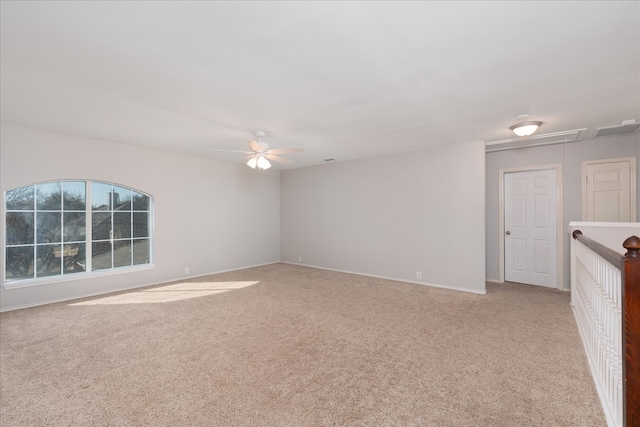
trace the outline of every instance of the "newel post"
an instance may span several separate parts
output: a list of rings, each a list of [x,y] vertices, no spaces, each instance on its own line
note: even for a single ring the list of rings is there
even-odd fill
[[[623,301],[624,305],[623,310],[624,368],[625,406],[625,426],[630,427],[640,427],[640,237],[632,236],[624,241],[623,246],[627,251],[623,258],[624,270],[623,274],[624,292]]]

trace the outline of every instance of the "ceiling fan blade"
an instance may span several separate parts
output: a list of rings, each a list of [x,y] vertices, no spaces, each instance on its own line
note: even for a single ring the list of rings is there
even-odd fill
[[[291,163],[291,160],[287,159],[286,158],[271,154],[266,154],[265,157],[270,160],[274,160],[273,161],[285,164],[287,164]]]
[[[270,154],[281,154],[298,153],[303,152],[303,149],[297,148],[283,148],[281,149],[272,149],[268,150],[269,155]]]
[[[211,149],[211,151],[220,152],[230,152],[241,153],[250,154],[253,152],[249,151],[235,150],[217,149]]]
[[[262,148],[257,142],[253,140],[249,140],[249,144],[252,150],[256,151],[257,152],[262,152]]]

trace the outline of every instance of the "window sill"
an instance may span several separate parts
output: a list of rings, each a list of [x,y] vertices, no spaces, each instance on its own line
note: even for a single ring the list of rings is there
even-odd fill
[[[89,272],[63,275],[61,276],[52,276],[32,279],[28,279],[8,281],[3,283],[2,287],[8,290],[13,289],[17,289],[27,287],[47,285],[71,281],[92,279],[96,278],[116,275],[151,270],[155,268],[155,264],[144,264],[135,266]]]

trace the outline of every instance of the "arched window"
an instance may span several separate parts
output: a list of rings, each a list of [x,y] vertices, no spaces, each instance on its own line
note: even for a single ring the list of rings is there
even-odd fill
[[[130,188],[111,183],[91,181],[56,181],[36,184],[5,191],[5,283],[29,279],[70,275],[95,271],[128,267],[151,263],[152,253],[152,201],[151,196]]]

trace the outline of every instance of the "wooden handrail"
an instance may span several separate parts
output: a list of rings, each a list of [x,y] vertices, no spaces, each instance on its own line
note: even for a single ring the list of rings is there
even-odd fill
[[[624,241],[623,246],[627,251],[623,258],[624,267],[622,271],[623,301],[623,348],[624,354],[623,373],[625,394],[624,392],[625,422],[626,427],[640,427],[640,238],[632,236]]]
[[[583,233],[579,230],[575,230],[572,234],[573,238],[579,241],[592,250],[611,264],[617,268],[621,271],[623,270],[623,256],[617,252],[583,235]]]
[[[623,397],[624,419],[624,427],[640,427],[640,238],[636,236],[631,236],[623,242],[623,246],[627,251],[624,256],[584,236],[580,230],[575,230],[572,234],[573,238],[584,244],[621,271],[622,279],[622,336],[624,392]]]

